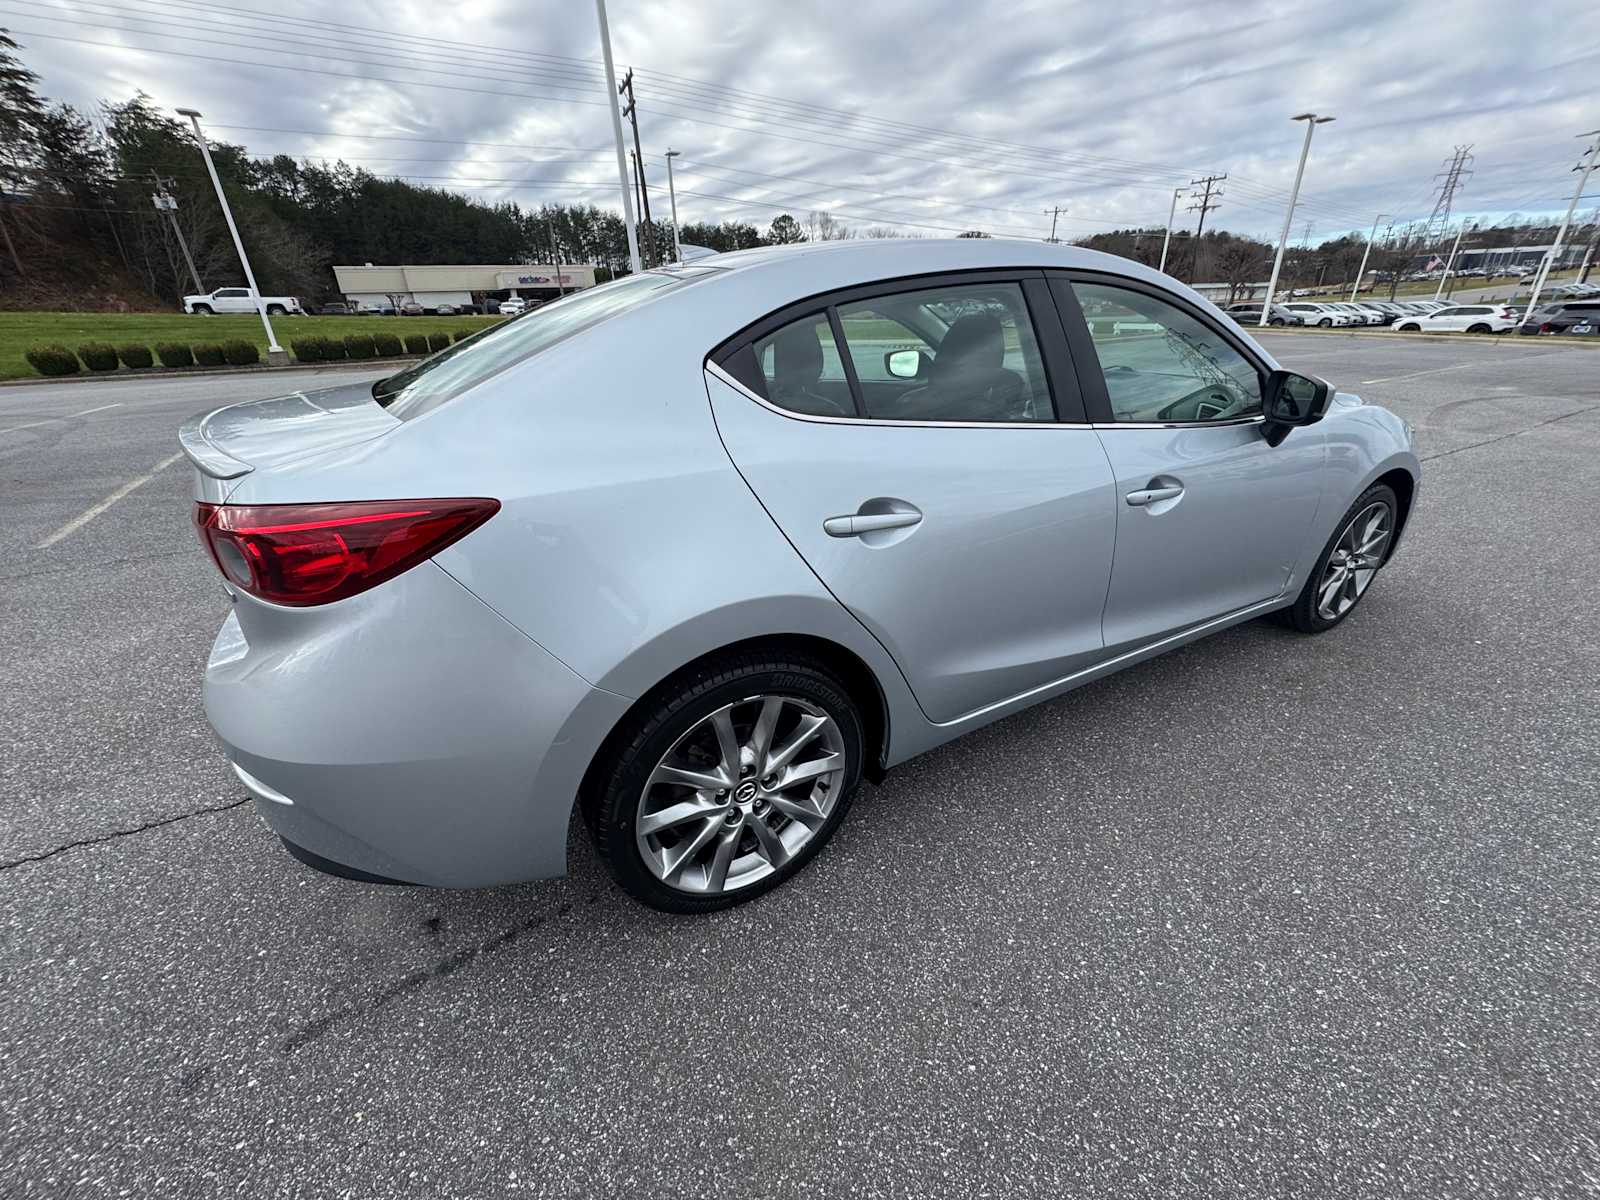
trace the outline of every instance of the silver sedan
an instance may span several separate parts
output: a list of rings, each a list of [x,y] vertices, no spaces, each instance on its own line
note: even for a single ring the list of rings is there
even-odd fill
[[[195,524],[233,602],[205,669],[205,709],[240,782],[292,854],[321,869],[354,878],[456,887],[503,884],[564,873],[571,819],[580,812],[616,881],[644,903],[679,912],[715,909],[759,895],[795,875],[837,830],[860,784],[943,742],[1159,653],[1260,615],[1315,634],[1345,622],[1393,553],[1416,499],[1419,471],[1408,426],[1389,412],[1282,367],[1227,315],[1168,277],[1119,258],[1061,246],[966,239],[801,246],[719,256],[623,278],[497,326],[379,382],[222,407],[186,423],[179,438],[195,469]]]

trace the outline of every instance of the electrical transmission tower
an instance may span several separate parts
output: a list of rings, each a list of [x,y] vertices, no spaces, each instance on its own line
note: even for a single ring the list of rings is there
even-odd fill
[[[1432,212],[1425,226],[1425,237],[1430,240],[1442,234],[1449,222],[1453,202],[1457,194],[1464,188],[1466,179],[1473,174],[1470,165],[1475,157],[1471,154],[1472,145],[1456,146],[1452,157],[1441,171],[1433,177],[1441,181],[1437,188],[1438,196]]]
[[[1188,208],[1199,213],[1195,237],[1195,251],[1191,269],[1191,282],[1197,282],[1200,263],[1201,241],[1206,214],[1220,206],[1218,202],[1224,193],[1215,185],[1226,179],[1227,174],[1217,175],[1191,180],[1191,188],[1202,188],[1202,192]]]

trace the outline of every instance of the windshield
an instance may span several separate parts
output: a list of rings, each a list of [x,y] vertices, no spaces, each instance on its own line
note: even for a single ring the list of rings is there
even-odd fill
[[[374,399],[396,416],[405,420],[433,409],[502,370],[545,349],[581,329],[686,283],[690,276],[652,271],[630,276],[573,294],[488,328],[395,375],[380,380],[371,388]]]

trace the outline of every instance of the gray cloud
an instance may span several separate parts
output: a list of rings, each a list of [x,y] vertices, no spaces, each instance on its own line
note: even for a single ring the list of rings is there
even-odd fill
[[[1368,225],[1379,210],[1402,219],[1427,215],[1438,166],[1456,144],[1474,143],[1477,169],[1457,207],[1474,218],[1565,208],[1580,132],[1595,125],[1593,77],[1600,37],[1560,3],[1509,11],[1500,1],[1429,5],[1357,0],[1322,6],[1273,3],[1108,5],[921,0],[847,4],[836,0],[609,1],[618,69],[634,65],[655,212],[666,209],[664,149],[678,148],[680,212],[687,221],[737,217],[763,226],[780,211],[832,210],[851,224],[1043,236],[1051,204],[1068,206],[1061,228],[1069,237],[1121,224],[1164,222],[1172,188],[1198,174],[1228,172],[1221,209],[1207,223],[1254,233],[1276,232],[1302,135],[1288,117],[1307,108],[1339,117],[1317,133],[1296,228],[1312,220],[1318,237]],[[81,105],[145,90],[163,106],[199,106],[215,133],[254,151],[334,158],[495,200],[615,202],[618,181],[589,0],[422,2],[418,0],[202,4],[189,0],[0,0],[0,23],[13,29],[47,94]]]

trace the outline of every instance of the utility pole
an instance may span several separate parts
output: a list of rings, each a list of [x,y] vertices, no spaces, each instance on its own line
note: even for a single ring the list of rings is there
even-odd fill
[[[1060,206],[1054,206],[1044,211],[1052,216],[1052,225],[1050,235],[1045,241],[1050,244],[1058,244],[1059,240],[1056,235],[1057,225],[1057,221],[1060,214],[1069,210]]]
[[[1333,121],[1335,117],[1321,116],[1308,112],[1294,116],[1293,120],[1303,120],[1307,122],[1306,134],[1276,255],[1265,302],[1258,323],[1261,328],[1266,326],[1280,273],[1306,162],[1313,133],[1316,125]]]
[[[1158,271],[1165,272],[1177,202],[1184,190],[1181,186],[1174,189],[1172,202],[1169,208],[1169,214]]]
[[[1203,186],[1204,190],[1198,202],[1187,206],[1189,211],[1198,211],[1199,214],[1195,236],[1195,248],[1191,268],[1191,275],[1197,277],[1199,271],[1203,229],[1207,213],[1220,206],[1212,200],[1213,195],[1220,198],[1223,194],[1220,188],[1214,188],[1214,185],[1227,178],[1225,174],[1205,177],[1203,179],[1191,180],[1191,187]],[[1198,278],[1191,278],[1191,283],[1198,282]]]
[[[1579,175],[1579,180],[1571,203],[1558,230],[1552,247],[1541,266],[1522,323],[1526,324],[1537,307],[1537,303],[1551,268],[1557,261],[1561,252],[1562,244],[1589,177],[1600,158],[1600,128],[1579,136],[1583,138],[1596,137],[1595,145],[1589,150],[1587,160],[1573,168]]]
[[[178,224],[177,215],[178,205],[170,190],[173,181],[164,181],[152,171],[152,182],[157,190],[151,196],[155,210],[166,213],[189,270],[197,295],[205,292],[202,284],[189,248]]]
[[[634,70],[630,66],[617,94],[627,96],[627,103],[621,115],[630,118],[634,141],[635,164],[638,176],[644,233],[644,256],[647,264],[655,262],[654,233],[651,221],[647,187],[645,178],[633,83]]]
[[[1354,302],[1359,291],[1379,222],[1383,220],[1386,214],[1379,213],[1375,218],[1372,230],[1366,243],[1361,261],[1352,290],[1350,300]]]
[[[120,256],[129,275],[132,276],[132,267],[115,222],[112,209],[112,201],[108,199],[105,203],[107,221]]]
[[[681,153],[669,147],[665,155],[669,184],[669,193],[674,254],[674,262],[682,263],[682,259],[678,215],[676,205],[672,160]]]
[[[564,285],[560,259],[559,242],[556,233],[555,220],[552,215],[549,228],[552,251],[552,263],[558,287],[559,296],[564,297]]]
[[[617,105],[618,90],[616,84],[605,4],[605,0],[596,0],[597,15],[607,86],[607,105],[611,115],[629,252],[631,270],[636,274],[642,270],[639,252],[633,204],[629,186],[621,118]]]
[[[199,123],[200,114],[197,110],[180,108],[176,110],[180,115],[188,116],[191,120],[195,137],[200,149],[243,268],[258,313],[268,338],[268,362],[273,365],[287,365],[288,355],[278,343],[230,208],[212,159],[208,144]]]

